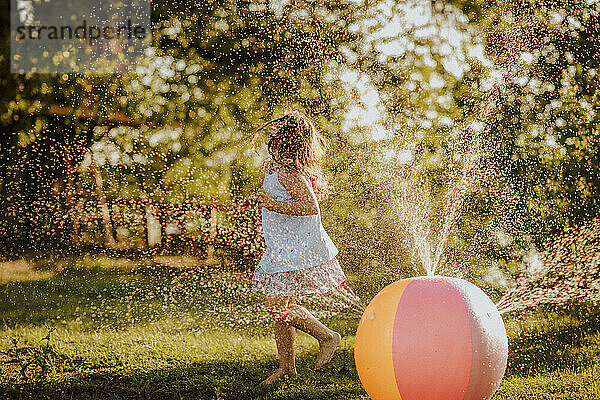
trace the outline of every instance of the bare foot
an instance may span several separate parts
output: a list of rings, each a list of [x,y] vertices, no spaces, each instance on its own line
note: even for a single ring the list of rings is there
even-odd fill
[[[331,359],[337,347],[341,340],[340,334],[336,332],[333,332],[333,336],[329,339],[324,340],[319,342],[319,351],[315,363],[315,370],[318,370],[328,363]]]
[[[261,381],[261,385],[270,385],[274,383],[283,378],[286,379],[293,378],[297,376],[298,374],[295,369],[290,371],[285,371],[281,368],[277,370],[270,376],[262,382]]]

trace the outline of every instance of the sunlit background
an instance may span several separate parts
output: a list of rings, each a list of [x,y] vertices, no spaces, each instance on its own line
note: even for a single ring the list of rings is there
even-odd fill
[[[504,313],[511,343],[507,377],[495,399],[543,399],[547,385],[587,387],[577,399],[597,398],[598,345],[597,302],[600,297],[600,143],[599,122],[600,4],[587,0],[225,1],[151,1],[152,32],[140,57],[96,60],[105,72],[85,70],[80,73],[11,73],[11,1],[2,4],[0,143],[0,337],[1,394],[13,398],[72,395],[76,398],[106,398],[114,388],[115,397],[198,398],[314,398],[332,379],[340,388],[331,398],[365,398],[352,359],[353,334],[364,306],[384,286],[400,278],[439,274],[467,279],[482,288]],[[250,291],[251,274],[264,249],[255,192],[261,185],[267,152],[261,135],[251,144],[256,129],[290,109],[303,110],[327,137],[331,146],[323,167],[333,191],[321,204],[323,224],[340,251],[339,260],[349,279],[343,291],[302,300],[321,317],[330,319],[346,335],[330,375],[309,377],[278,392],[254,392],[253,385],[276,360],[262,297]],[[300,335],[298,354],[306,360],[314,349],[308,338]],[[36,2],[23,0],[23,19],[36,20]],[[64,55],[48,53],[54,63],[75,62]],[[119,56],[120,42],[103,49]],[[143,385],[144,379],[156,379],[156,390]],[[175,387],[163,376],[174,376]]]

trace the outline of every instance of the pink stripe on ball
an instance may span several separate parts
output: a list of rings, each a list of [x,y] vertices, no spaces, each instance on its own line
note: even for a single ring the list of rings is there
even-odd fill
[[[440,277],[422,277],[412,281],[405,289],[399,301],[393,327],[394,333],[392,346],[394,370],[399,392],[404,400],[442,399],[447,400],[463,400],[470,381],[473,348],[471,334],[470,319],[462,296],[449,279]]]

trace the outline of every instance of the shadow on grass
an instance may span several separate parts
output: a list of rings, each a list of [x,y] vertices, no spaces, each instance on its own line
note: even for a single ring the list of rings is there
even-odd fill
[[[235,400],[252,399],[368,399],[361,385],[354,365],[351,350],[340,349],[330,364],[318,372],[312,371],[313,356],[300,357],[297,362],[300,376],[268,387],[263,387],[258,384],[277,368],[277,361],[219,361],[197,362],[171,368],[125,374],[119,374],[112,372],[92,372],[84,376],[59,381],[24,384],[0,387],[0,398],[15,399],[59,399],[63,398],[86,399],[227,399]]]

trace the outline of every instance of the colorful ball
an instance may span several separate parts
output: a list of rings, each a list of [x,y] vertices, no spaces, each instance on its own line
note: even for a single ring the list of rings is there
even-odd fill
[[[363,313],[357,330],[354,353],[358,375],[365,390],[373,400],[489,400],[499,386],[506,368],[508,353],[508,342],[503,321],[495,305],[483,291],[471,283],[462,279],[434,276],[401,280],[389,285],[376,295]]]

